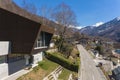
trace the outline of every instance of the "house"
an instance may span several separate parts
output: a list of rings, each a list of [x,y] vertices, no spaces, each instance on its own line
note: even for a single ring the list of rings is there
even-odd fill
[[[37,65],[38,61],[41,61],[42,59],[43,51],[47,50],[48,49],[51,38],[54,32],[54,28],[48,25],[42,25],[40,21],[41,20],[38,16],[31,14],[20,8],[11,0],[0,0],[0,79],[1,79],[18,71],[26,67],[27,66],[32,64],[33,67]]]
[[[113,70],[112,71],[112,76],[114,79],[115,80],[120,80],[120,66],[119,66]]]
[[[86,46],[90,41],[89,42],[90,39],[86,37],[81,38],[79,39],[79,43],[83,45],[84,46]]]

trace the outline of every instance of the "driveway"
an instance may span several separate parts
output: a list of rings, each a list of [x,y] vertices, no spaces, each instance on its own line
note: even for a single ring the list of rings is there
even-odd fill
[[[106,79],[102,72],[99,68],[96,67],[95,62],[94,62],[92,57],[91,56],[87,51],[82,45],[77,45],[77,47],[80,53],[81,65],[79,73],[80,77],[79,75],[80,79],[81,80],[106,80]]]

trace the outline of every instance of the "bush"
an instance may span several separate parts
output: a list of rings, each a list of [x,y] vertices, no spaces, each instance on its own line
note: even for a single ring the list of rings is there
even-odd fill
[[[63,43],[62,45],[61,52],[68,58],[70,55],[73,49],[72,45],[67,43]]]
[[[64,37],[58,37],[54,38],[55,40],[55,44],[58,49],[58,51],[65,55],[67,58],[70,56],[71,52],[73,49],[73,45],[64,39],[62,38]]]
[[[64,58],[60,56],[58,56],[54,54],[48,53],[46,52],[45,54],[47,59],[48,59],[59,64],[64,67],[68,69],[73,71],[78,72],[79,65],[78,64],[74,64],[71,62],[69,62],[69,60]]]
[[[95,50],[99,51],[100,54],[103,54],[103,47],[104,46],[100,45],[96,47]]]

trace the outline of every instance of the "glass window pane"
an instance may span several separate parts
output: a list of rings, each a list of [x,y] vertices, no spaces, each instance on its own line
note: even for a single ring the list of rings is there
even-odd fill
[[[0,56],[0,64],[3,63],[5,63],[5,56]]]

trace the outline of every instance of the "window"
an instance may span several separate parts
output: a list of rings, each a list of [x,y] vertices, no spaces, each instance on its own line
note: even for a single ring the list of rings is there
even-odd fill
[[[52,36],[52,34],[45,32],[41,32],[36,43],[35,49],[42,48],[47,48],[47,45],[48,47]]]
[[[6,61],[6,57],[4,56],[0,56],[0,64],[3,63],[7,62]]]
[[[46,47],[45,42],[45,32],[41,32],[41,34],[40,34],[36,43],[36,48],[42,47]]]
[[[18,61],[24,59],[24,55],[20,54],[12,54],[8,55],[8,62],[13,62]]]

